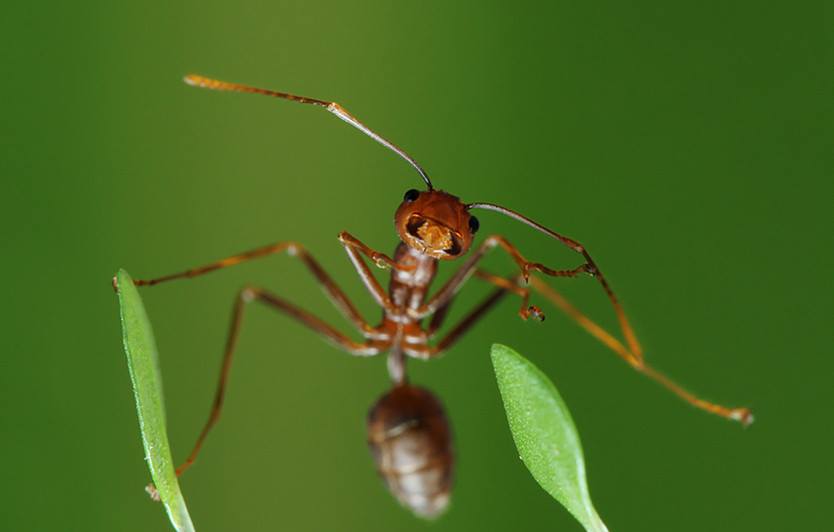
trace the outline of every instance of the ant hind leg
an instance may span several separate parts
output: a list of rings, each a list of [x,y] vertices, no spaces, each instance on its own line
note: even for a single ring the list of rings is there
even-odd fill
[[[281,298],[263,289],[254,287],[246,287],[240,291],[236,297],[216,391],[210,414],[192,450],[186,459],[175,471],[178,477],[193,464],[207,435],[219,419],[222,409],[230,370],[246,306],[249,302],[259,301],[295,319],[338,347],[354,356],[373,356],[381,352],[379,347],[365,343],[357,343],[312,314]]]

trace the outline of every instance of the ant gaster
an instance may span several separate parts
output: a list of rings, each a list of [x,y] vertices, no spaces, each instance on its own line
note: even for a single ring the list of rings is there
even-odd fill
[[[197,276],[249,260],[283,252],[301,260],[345,317],[354,324],[364,340],[358,343],[300,307],[260,287],[245,287],[237,296],[213,407],[210,415],[189,456],[177,470],[179,476],[193,463],[206,437],[221,412],[231,362],[246,305],[256,300],[293,318],[353,356],[373,356],[386,352],[393,388],[373,405],[368,417],[369,442],[378,470],[395,496],[419,516],[432,517],[442,513],[449,499],[453,466],[451,434],[441,403],[428,391],[408,384],[405,369],[406,357],[429,359],[440,356],[508,293],[521,298],[520,317],[544,320],[544,314],[538,307],[528,304],[531,286],[634,368],[696,407],[747,425],[753,420],[748,408],[730,408],[699,399],[645,363],[641,348],[621,306],[601,271],[583,245],[509,209],[492,203],[463,203],[457,196],[435,189],[423,168],[405,152],[373,131],[336,103],[192,75],[184,79],[190,85],[217,90],[260,94],[322,107],[402,157],[418,172],[426,186],[426,191],[408,190],[395,214],[395,225],[400,241],[392,257],[372,249],[345,231],[338,236],[365,287],[383,311],[382,322],[374,327],[366,321],[322,267],[299,243],[285,241],[259,248],[200,267],[154,279],[135,281],[136,285],[152,285],[171,280]],[[556,270],[528,260],[506,238],[496,235],[486,237],[442,287],[429,297],[428,289],[436,274],[438,262],[460,259],[471,249],[480,223],[470,212],[474,209],[488,210],[511,217],[558,241],[583,257],[580,266]],[[552,277],[592,276],[597,280],[614,309],[625,342],[621,342],[590,319],[547,284],[530,273],[536,272]],[[473,275],[497,287],[441,339],[435,339],[456,294]],[[504,250],[518,266],[520,272],[507,278],[478,269],[479,261],[496,246]],[[382,288],[365,259],[379,267],[392,269],[388,292]]]

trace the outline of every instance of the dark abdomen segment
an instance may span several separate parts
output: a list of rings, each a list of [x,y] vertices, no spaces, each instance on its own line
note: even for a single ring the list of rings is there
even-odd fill
[[[369,446],[372,452],[377,468],[393,495],[405,506],[421,517],[432,518],[439,516],[448,505],[452,481],[454,461],[450,429],[442,405],[434,395],[425,389],[404,384],[397,386],[380,398],[370,411],[368,417]]]

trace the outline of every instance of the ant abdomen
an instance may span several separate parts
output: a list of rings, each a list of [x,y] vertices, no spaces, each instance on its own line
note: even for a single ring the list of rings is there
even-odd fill
[[[448,505],[452,481],[454,461],[450,428],[442,404],[432,393],[425,389],[404,384],[395,387],[379,399],[368,413],[368,442],[379,473],[383,478],[392,494],[405,506],[421,517],[432,518],[439,516]]]

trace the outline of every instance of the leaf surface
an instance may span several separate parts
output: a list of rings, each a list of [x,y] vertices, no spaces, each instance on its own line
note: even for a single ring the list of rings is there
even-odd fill
[[[192,532],[194,528],[178,483],[168,441],[161,379],[158,363],[158,353],[151,326],[142,301],[130,275],[123,269],[116,274],[115,285],[119,294],[120,312],[124,347],[133,388],[145,456],[157,492],[175,529],[182,532]]]
[[[558,501],[590,532],[608,532],[606,527],[593,506],[587,485],[584,460],[580,440],[569,411],[553,383],[535,366],[511,348],[500,344],[493,344],[491,356],[511,432],[521,459],[540,486]]]

